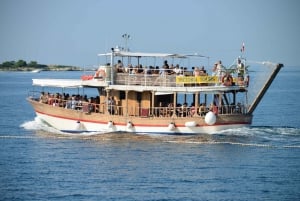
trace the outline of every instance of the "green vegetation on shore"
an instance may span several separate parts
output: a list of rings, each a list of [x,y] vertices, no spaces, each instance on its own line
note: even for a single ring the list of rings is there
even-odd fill
[[[0,71],[32,71],[38,69],[45,71],[78,71],[82,69],[80,67],[61,65],[50,65],[40,64],[35,61],[30,61],[28,64],[26,61],[22,60],[17,60],[19,61],[6,61],[1,64],[0,65]]]

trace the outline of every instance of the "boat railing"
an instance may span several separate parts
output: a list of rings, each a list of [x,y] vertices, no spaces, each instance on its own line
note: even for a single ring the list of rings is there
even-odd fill
[[[120,85],[129,85],[152,86],[176,87],[211,86],[220,85],[231,86],[235,85],[242,86],[246,86],[248,85],[247,81],[240,77],[233,77],[230,82],[224,81],[223,77],[206,75],[196,76],[191,75],[187,74],[188,75],[165,74],[148,74],[144,73],[140,74],[118,73],[117,72],[115,80],[115,84]]]
[[[184,105],[173,107],[174,106],[159,107],[143,107],[129,106],[127,107],[115,105],[110,105],[106,103],[94,103],[78,100],[64,100],[57,98],[51,98],[46,101],[35,97],[31,97],[32,100],[46,104],[67,109],[75,110],[86,113],[101,113],[109,115],[129,116],[144,117],[198,117],[196,116],[203,117],[210,111],[210,107],[206,107],[184,106]],[[234,105],[223,105],[218,107],[218,115],[247,114],[247,107],[239,102],[238,104]]]

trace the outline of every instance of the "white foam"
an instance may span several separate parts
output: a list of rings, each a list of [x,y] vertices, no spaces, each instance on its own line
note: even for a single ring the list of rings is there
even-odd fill
[[[28,121],[20,125],[20,127],[21,127],[27,130],[41,130],[53,133],[63,133],[58,130],[43,123],[41,119],[38,117],[34,117],[36,118],[32,121]]]
[[[90,136],[102,134],[104,134],[107,132],[83,132],[79,134],[77,133],[69,133],[63,132],[45,124],[39,117],[34,117],[36,118],[32,121],[28,121],[20,125],[20,127],[24,128],[26,130],[34,130],[38,131],[41,130],[49,133],[60,134],[72,136]]]

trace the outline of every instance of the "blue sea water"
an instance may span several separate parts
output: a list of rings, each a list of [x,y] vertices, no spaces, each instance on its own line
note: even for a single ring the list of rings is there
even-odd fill
[[[143,200],[276,200],[300,200],[300,108],[299,104],[300,84],[300,67],[284,67],[272,85],[255,112],[252,127],[248,128],[229,130],[212,135],[180,136],[119,134],[105,134],[79,137],[74,135],[65,135],[55,134],[44,128],[35,119],[35,115],[31,107],[25,99],[32,88],[31,83],[32,78],[80,77],[80,72],[46,72],[36,73],[0,72],[1,101],[0,126],[0,200]]]

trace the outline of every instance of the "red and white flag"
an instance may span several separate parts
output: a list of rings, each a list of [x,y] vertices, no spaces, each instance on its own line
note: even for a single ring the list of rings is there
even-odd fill
[[[244,42],[242,43],[241,52],[244,52],[245,50],[245,46]]]

